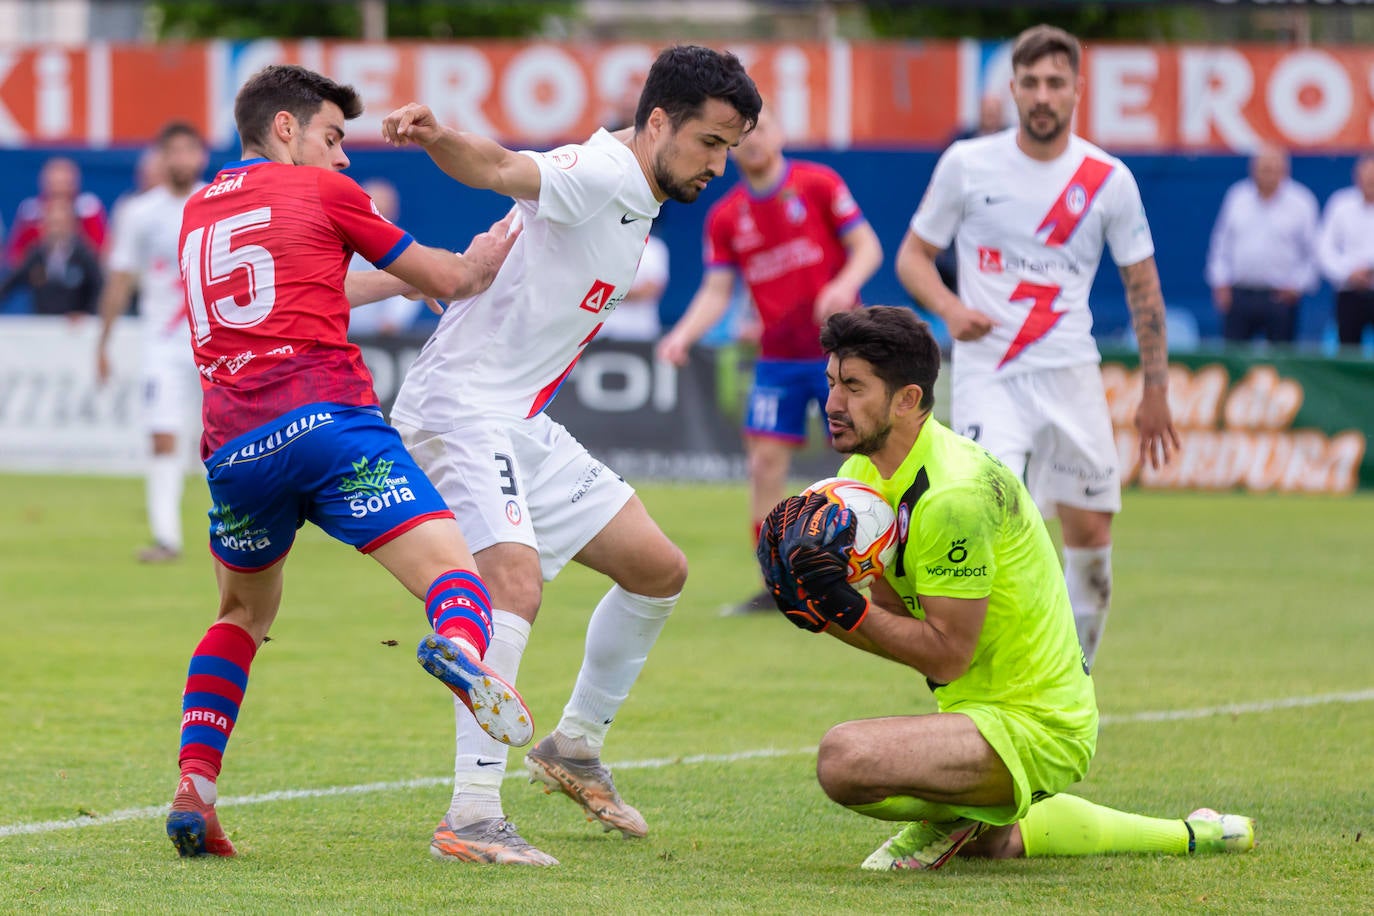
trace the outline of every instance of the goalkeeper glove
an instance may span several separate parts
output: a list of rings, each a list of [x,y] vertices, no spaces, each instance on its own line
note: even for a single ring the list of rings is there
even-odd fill
[[[832,622],[851,632],[860,625],[868,611],[868,602],[848,581],[848,561],[828,549],[804,544],[793,549],[787,556],[787,565],[797,586],[797,592],[809,617],[821,621],[821,628]]]
[[[787,526],[796,520],[804,500],[799,497],[791,497],[778,503],[765,519],[761,527],[756,556],[767,588],[779,610],[797,625],[814,632],[824,629],[825,621],[806,622],[805,618],[793,619],[792,614],[803,610],[797,603],[797,587],[782,557],[780,543]]]

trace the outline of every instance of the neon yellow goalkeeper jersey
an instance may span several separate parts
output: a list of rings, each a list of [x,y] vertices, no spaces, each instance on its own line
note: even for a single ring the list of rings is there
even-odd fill
[[[908,456],[891,479],[883,479],[867,456],[850,456],[838,473],[864,482],[880,490],[898,515],[899,551],[884,575],[914,616],[923,618],[919,595],[989,600],[987,615],[968,672],[947,685],[932,684],[940,711],[956,711],[962,703],[1009,705],[1049,726],[1077,733],[1096,731],[1097,713],[1093,683],[1086,672],[1060,564],[1045,524],[1024,485],[1007,467],[978,444],[953,432],[930,416]]]

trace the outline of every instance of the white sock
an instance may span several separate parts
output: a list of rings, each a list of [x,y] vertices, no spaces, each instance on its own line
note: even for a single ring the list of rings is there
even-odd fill
[[[179,453],[152,456],[146,472],[146,508],[153,539],[155,543],[178,550],[182,548],[181,502],[185,476],[182,458]]]
[[[1112,582],[1111,545],[1099,548],[1064,548],[1064,572],[1078,636],[1088,667],[1092,668],[1110,606]]]
[[[662,598],[633,594],[616,585],[611,588],[594,610],[588,626],[584,659],[573,691],[556,731],[564,738],[585,740],[585,745],[595,756],[599,754],[611,723],[642,669],[650,651],[680,595]]]
[[[508,746],[495,740],[482,730],[467,707],[455,696],[456,741],[454,790],[448,816],[450,826],[461,826],[481,819],[504,816],[499,790],[506,771]],[[514,686],[531,628],[531,624],[515,614],[499,609],[492,609],[493,633],[484,661],[495,672]]]

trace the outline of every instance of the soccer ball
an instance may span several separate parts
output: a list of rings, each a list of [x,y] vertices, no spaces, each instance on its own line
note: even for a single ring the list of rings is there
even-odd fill
[[[802,495],[823,494],[832,502],[851,510],[855,517],[855,540],[848,557],[849,565],[848,580],[855,588],[866,588],[875,580],[881,578],[896,554],[898,538],[898,528],[894,512],[881,494],[870,486],[854,479],[831,477],[813,483],[804,490]]]

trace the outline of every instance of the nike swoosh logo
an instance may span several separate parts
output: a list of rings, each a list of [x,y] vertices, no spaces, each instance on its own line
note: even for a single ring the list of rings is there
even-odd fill
[[[486,760],[478,759],[476,762],[479,767],[483,767],[497,765],[503,762],[499,760]]]
[[[631,218],[627,212],[620,219],[621,225],[626,225],[639,220],[637,218]]]
[[[985,205],[992,206],[1006,201],[1010,199],[1008,196],[985,196],[984,201]]]
[[[1103,487],[1097,488],[1089,487],[1085,487],[1084,492],[1084,496],[1091,497],[1108,492],[1109,487]]]

